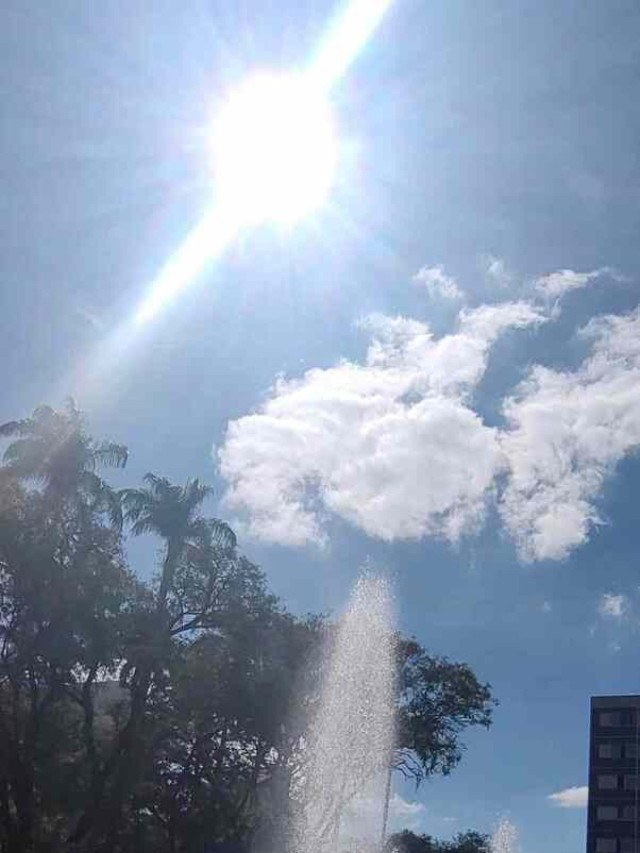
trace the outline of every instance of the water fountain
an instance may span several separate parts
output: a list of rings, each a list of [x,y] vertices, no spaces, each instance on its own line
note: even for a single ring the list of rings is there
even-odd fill
[[[392,598],[387,581],[365,572],[356,583],[345,613],[339,623],[328,657],[318,710],[306,745],[301,799],[289,829],[289,853],[380,853],[385,839],[391,783],[391,767],[394,744],[395,675],[394,628]],[[517,853],[517,829],[508,819],[501,819],[491,839],[491,853]]]
[[[366,573],[357,581],[347,609],[338,626],[329,658],[319,706],[306,751],[304,794],[301,805],[291,827],[290,850],[294,853],[334,853],[338,850],[361,851],[379,846],[383,834],[390,784],[390,763],[393,749],[394,711],[394,658],[392,605],[388,583]]]
[[[492,853],[515,853],[518,849],[518,836],[516,826],[509,820],[503,817],[499,822],[491,838],[491,849]]]

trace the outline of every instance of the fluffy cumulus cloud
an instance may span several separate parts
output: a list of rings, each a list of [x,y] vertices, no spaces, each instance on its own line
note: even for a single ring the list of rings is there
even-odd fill
[[[508,328],[521,328],[541,321],[541,315],[528,303],[515,302],[460,312],[456,331],[436,339],[426,324],[401,317],[373,316],[366,322],[372,337],[364,364],[344,361],[331,368],[311,370],[301,379],[277,382],[267,402],[255,413],[231,423],[219,455],[221,473],[228,483],[227,506],[247,513],[251,532],[266,540],[294,545],[324,541],[326,514],[334,513],[369,534],[386,540],[419,538],[431,534],[453,541],[480,525],[496,475],[506,465],[497,430],[484,424],[470,406],[470,395],[485,372],[490,346]]]
[[[604,480],[620,460],[640,445],[640,313],[636,311],[624,316],[607,316],[591,323],[584,333],[593,340],[592,353],[576,371],[564,372],[535,365],[516,394],[505,402],[504,409],[509,428],[501,434],[500,442],[509,461],[510,476],[500,504],[503,519],[525,558],[559,559],[586,540],[593,526],[601,523],[596,501]]]
[[[603,616],[609,618],[618,619],[622,618],[629,608],[629,602],[626,596],[622,594],[606,593],[601,596],[598,606],[598,612]]]
[[[218,456],[221,474],[227,482],[226,507],[246,518],[250,533],[264,540],[292,545],[326,541],[328,520],[336,515],[371,536],[387,540],[439,536],[453,542],[481,526],[489,502],[495,500],[505,526],[523,559],[561,559],[584,541],[601,521],[596,503],[603,483],[623,457],[640,445],[640,312],[599,318],[581,332],[590,343],[590,356],[573,372],[533,364],[523,382],[503,401],[504,427],[488,426],[473,407],[473,396],[485,372],[493,344],[506,331],[534,326],[554,317],[546,302],[509,301],[459,311],[456,326],[450,333],[437,338],[425,322],[402,316],[373,315],[361,324],[371,339],[363,362],[344,360],[327,369],[312,369],[298,379],[278,379],[265,403],[255,412],[230,423]],[[591,277],[602,272],[578,274],[565,270],[547,277],[546,294],[560,295],[571,276]],[[426,279],[439,281],[440,267],[423,269]]]
[[[588,786],[573,786],[549,795],[548,799],[555,805],[562,808],[572,809],[581,808],[586,808],[588,799]]]
[[[413,277],[414,282],[425,287],[428,293],[431,298],[440,298],[453,301],[459,301],[464,299],[464,295],[454,278],[446,275],[442,266],[438,265],[429,267],[427,266],[421,268]]]

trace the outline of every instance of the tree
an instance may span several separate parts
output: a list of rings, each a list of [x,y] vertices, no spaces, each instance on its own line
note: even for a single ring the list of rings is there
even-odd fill
[[[418,784],[431,775],[439,773],[446,775],[460,762],[465,747],[461,737],[466,729],[473,726],[489,727],[492,720],[492,711],[496,703],[492,696],[490,685],[481,683],[470,667],[464,663],[452,662],[444,657],[431,656],[414,640],[398,638],[396,646],[399,660],[399,693],[396,755],[393,766],[407,778],[411,778]]]
[[[9,421],[0,426],[0,438],[15,438],[8,445],[3,456],[3,475],[23,480],[32,480],[43,485],[45,494],[50,498],[51,505],[57,505],[59,509],[72,503],[78,508],[88,501],[92,509],[106,510],[115,524],[120,522],[120,509],[114,493],[97,473],[97,468],[106,466],[124,468],[128,459],[128,449],[123,445],[108,441],[96,442],[87,434],[82,416],[73,401],[69,400],[63,412],[57,412],[47,405],[35,409],[31,417],[17,421]]]
[[[3,478],[0,493],[0,801],[1,837],[7,850],[28,851],[48,837],[60,835],[69,816],[69,804],[83,800],[97,761],[91,718],[93,711],[92,693],[97,677],[113,671],[121,654],[120,633],[122,610],[137,585],[122,561],[119,532],[103,522],[102,513],[79,501],[60,498],[52,502],[52,494],[27,489],[14,478]]]
[[[40,406],[29,419],[7,423],[0,430],[9,441],[0,470],[0,850],[4,853],[48,853],[101,851],[186,853],[212,841],[246,851],[255,838],[261,849],[284,850],[287,817],[304,773],[307,743],[335,626],[321,616],[293,617],[269,590],[263,571],[238,552],[235,535],[225,522],[204,515],[203,503],[211,490],[196,479],[181,485],[148,473],[141,487],[115,492],[101,476],[101,465],[124,466],[128,453],[122,445],[94,441],[72,403],[62,413]],[[430,774],[449,773],[462,756],[464,731],[470,726],[490,724],[493,702],[489,686],[480,683],[467,665],[428,655],[417,642],[397,637],[398,740],[393,767],[418,782]],[[125,558],[126,535],[146,532],[159,537],[164,545],[155,581],[143,581],[130,569]],[[482,853],[473,847],[444,853]]]
[[[467,831],[463,833],[459,833],[449,841],[438,840],[428,835],[415,833],[406,829],[389,836],[384,847],[387,853],[432,853],[490,853],[491,847],[489,836],[475,831]]]
[[[162,537],[165,543],[158,591],[152,606],[147,605],[137,610],[132,619],[126,655],[121,662],[120,683],[129,693],[129,715],[114,745],[90,807],[84,811],[71,837],[75,843],[108,832],[110,845],[114,846],[129,796],[140,782],[149,751],[153,746],[158,721],[151,711],[167,688],[167,673],[181,636],[202,629],[215,627],[216,585],[221,580],[223,567],[233,565],[236,541],[234,533],[223,521],[203,518],[199,509],[211,490],[196,479],[179,486],[153,474],[144,476],[145,487],[120,491],[125,518],[134,534],[153,533]]]
[[[236,539],[230,528],[224,522],[209,520],[206,524],[199,512],[201,505],[211,493],[211,488],[200,483],[198,479],[188,480],[185,486],[177,486],[166,479],[150,473],[144,476],[145,487],[137,489],[125,489],[120,493],[125,510],[125,519],[130,523],[133,534],[153,533],[159,535],[166,543],[158,596],[158,609],[164,608],[177,566],[188,543],[202,542],[206,538],[211,546],[224,548],[235,547]]]

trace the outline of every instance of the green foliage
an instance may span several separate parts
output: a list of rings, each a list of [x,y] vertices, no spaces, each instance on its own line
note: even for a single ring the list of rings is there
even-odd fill
[[[490,836],[473,831],[469,831],[457,834],[454,838],[449,841],[438,840],[428,835],[416,834],[409,830],[404,830],[390,836],[387,841],[386,846],[387,853],[432,853],[490,853]]]
[[[460,762],[464,746],[459,735],[468,727],[478,725],[488,728],[491,724],[493,707],[496,703],[492,698],[490,685],[481,683],[467,664],[452,662],[446,658],[430,656],[416,641],[399,638],[397,644],[400,672],[400,697],[398,713],[398,747],[395,766],[406,777],[414,779],[418,784],[428,776],[439,773],[448,774]]]
[[[202,512],[210,488],[193,479],[181,486],[149,473],[140,488],[115,492],[101,476],[103,466],[124,467],[129,452],[121,445],[93,440],[73,403],[59,413],[43,405],[29,418],[0,426],[7,443],[0,472],[0,852],[117,851],[200,851],[215,842],[246,851],[257,837],[265,849],[283,849],[282,826],[304,758],[305,737],[317,703],[324,659],[322,651],[332,635],[331,625],[321,617],[296,618],[268,590],[263,572],[237,551],[236,537],[227,524]],[[490,724],[491,694],[466,665],[431,657],[414,641],[398,639],[399,739],[395,767],[419,781],[430,773],[448,773],[461,757],[461,735],[468,726]],[[129,566],[124,553],[128,535],[153,534],[163,545],[157,578],[144,583]],[[448,853],[480,853],[480,848],[458,847]]]

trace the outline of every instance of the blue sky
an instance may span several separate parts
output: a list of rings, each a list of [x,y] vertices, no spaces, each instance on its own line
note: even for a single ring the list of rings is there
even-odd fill
[[[338,609],[364,560],[382,565],[395,581],[400,625],[434,651],[470,662],[501,699],[492,732],[472,734],[463,764],[449,779],[397,790],[396,819],[442,836],[467,827],[489,830],[506,813],[519,828],[523,853],[569,853],[583,848],[585,819],[579,793],[548,797],[586,782],[588,698],[595,693],[640,692],[636,675],[640,581],[637,574],[640,417],[640,361],[638,299],[640,9],[635,1],[397,0],[382,26],[333,95],[342,142],[338,184],[328,204],[290,233],[268,227],[244,236],[154,325],[136,351],[82,398],[94,431],[131,445],[130,482],[150,469],[178,480],[197,474],[217,485],[221,513],[239,521],[245,548],[265,569],[275,590],[297,611]],[[0,39],[2,74],[0,313],[2,319],[3,417],[16,417],[76,390],[71,378],[138,302],[148,283],[203,212],[211,193],[206,131],[217,96],[253,68],[298,66],[311,52],[334,8],[330,2],[109,2],[98,6],[9,0],[3,6]]]

